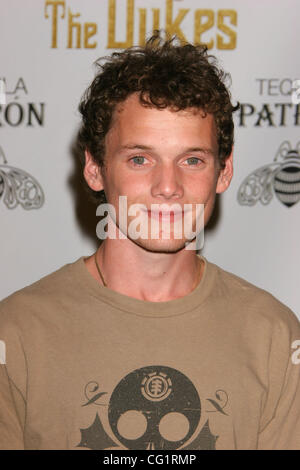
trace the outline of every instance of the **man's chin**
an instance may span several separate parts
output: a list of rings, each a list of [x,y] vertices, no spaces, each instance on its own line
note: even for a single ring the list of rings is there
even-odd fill
[[[175,253],[182,250],[186,247],[187,241],[182,239],[144,239],[141,238],[134,240],[131,239],[131,241],[147,251],[151,252],[160,253]]]

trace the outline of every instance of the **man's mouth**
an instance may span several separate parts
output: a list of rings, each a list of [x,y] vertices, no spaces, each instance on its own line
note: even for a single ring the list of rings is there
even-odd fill
[[[178,221],[183,219],[184,215],[184,211],[178,211],[170,210],[172,211],[159,210],[159,211],[149,209],[151,210],[147,210],[148,216],[150,218],[157,220],[170,220],[170,222]]]

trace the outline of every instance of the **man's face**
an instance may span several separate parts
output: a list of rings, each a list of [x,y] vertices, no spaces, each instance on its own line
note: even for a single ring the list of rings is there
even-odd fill
[[[144,204],[146,211],[139,212],[140,220],[148,219],[147,239],[140,237],[131,241],[148,250],[158,252],[175,252],[183,248],[188,240],[184,233],[180,239],[174,237],[175,225],[182,214],[167,214],[169,208],[176,203],[183,211],[185,203],[195,208],[197,204],[204,204],[204,224],[206,224],[212,212],[216,193],[224,191],[229,186],[232,170],[232,156],[228,159],[224,170],[220,171],[217,158],[218,150],[214,117],[208,113],[205,118],[200,110],[190,109],[176,112],[169,109],[159,109],[146,107],[140,104],[137,94],[133,94],[115,109],[111,128],[106,136],[105,143],[106,148],[105,165],[99,174],[98,189],[104,188],[108,203],[112,204],[116,210],[116,223],[121,230],[119,212],[119,196],[127,196],[127,208],[134,204]],[[165,239],[162,223],[165,216],[170,222],[170,235]],[[152,204],[164,204],[164,214],[150,211]],[[159,235],[151,236],[151,219],[159,228]],[[192,211],[192,226],[194,231],[196,225],[196,210]],[[136,216],[126,214],[127,228]]]

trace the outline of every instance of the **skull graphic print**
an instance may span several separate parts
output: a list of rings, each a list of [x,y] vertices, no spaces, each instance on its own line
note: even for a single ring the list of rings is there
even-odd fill
[[[81,441],[78,447],[84,447],[101,450],[114,447],[119,447],[131,450],[172,450],[179,449],[200,450],[215,449],[215,443],[218,437],[211,434],[208,419],[199,431],[199,426],[201,415],[201,404],[198,392],[192,382],[182,373],[175,369],[159,365],[145,367],[132,371],[119,382],[112,392],[107,408],[111,437],[105,430],[98,414],[93,424],[88,429],[81,429]],[[91,399],[85,405],[94,403],[95,399]],[[98,398],[105,393],[97,393]]]

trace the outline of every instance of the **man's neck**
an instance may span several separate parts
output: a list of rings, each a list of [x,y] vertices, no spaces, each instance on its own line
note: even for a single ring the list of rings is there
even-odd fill
[[[200,263],[195,251],[183,249],[175,253],[160,253],[148,251],[127,239],[119,240],[106,239],[100,246],[95,254],[85,260],[86,267],[92,276],[103,286],[102,280],[96,267],[95,256],[106,284],[108,288],[127,296],[146,301],[161,302],[173,300],[189,294],[201,280],[205,263]]]

